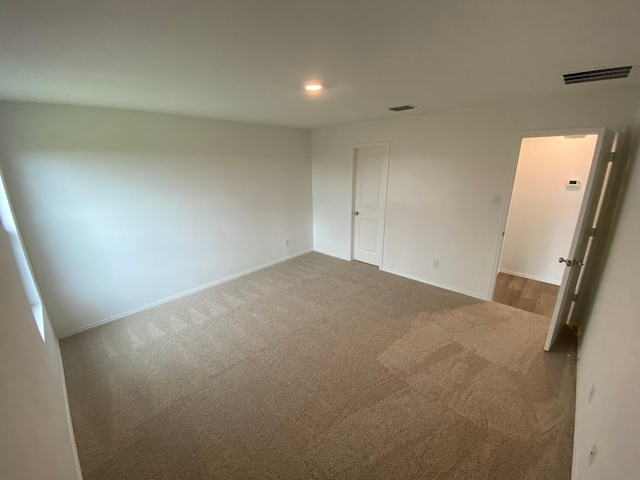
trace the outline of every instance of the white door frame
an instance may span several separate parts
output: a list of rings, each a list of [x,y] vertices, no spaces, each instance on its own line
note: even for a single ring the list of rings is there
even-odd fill
[[[586,135],[597,134],[600,141],[606,127],[601,126],[599,127],[585,127],[565,128],[519,131],[516,135],[516,142],[515,155],[507,191],[506,206],[503,211],[502,218],[498,232],[498,240],[494,254],[496,259],[486,300],[492,302],[495,291],[496,279],[498,274],[503,252],[504,242],[510,208],[514,189],[518,163],[521,151],[522,141],[526,138],[546,137],[572,135]],[[598,147],[598,143],[596,143],[596,150]]]
[[[357,149],[370,148],[387,147],[387,182],[385,186],[385,198],[382,207],[383,211],[382,218],[382,250],[381,261],[379,269],[383,271],[384,257],[384,249],[386,229],[386,206],[387,202],[390,164],[390,141],[382,141],[380,142],[353,144],[351,145],[352,155],[352,163],[351,202],[349,214],[349,218],[350,226],[349,230],[350,234],[350,261],[354,261],[354,251],[355,219],[354,215],[355,207],[355,197],[356,169]]]

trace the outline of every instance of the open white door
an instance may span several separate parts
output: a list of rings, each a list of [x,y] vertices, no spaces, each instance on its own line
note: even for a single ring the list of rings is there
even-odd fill
[[[604,127],[600,132],[586,186],[581,209],[579,214],[573,239],[567,257],[560,257],[559,262],[567,264],[563,277],[544,348],[548,352],[568,320],[575,302],[580,299],[578,290],[581,271],[589,269],[589,262],[586,256],[597,218],[597,213],[604,194],[605,182],[608,166],[612,156],[616,133]]]
[[[386,195],[388,168],[389,147],[365,147],[356,149],[356,158],[354,204],[354,232],[353,259],[381,267],[382,257],[384,226],[384,217],[386,201]]]

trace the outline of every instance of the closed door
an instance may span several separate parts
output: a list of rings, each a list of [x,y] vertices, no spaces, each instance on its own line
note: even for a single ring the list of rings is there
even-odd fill
[[[384,223],[389,151],[388,147],[368,147],[356,149],[356,170],[353,219],[354,233],[353,257],[356,260],[381,267],[384,235]]]
[[[577,301],[581,303],[585,299],[580,296],[580,277],[587,272],[593,266],[588,257],[589,247],[595,232],[598,228],[599,208],[606,192],[605,188],[608,166],[612,158],[612,153],[615,143],[615,133],[608,129],[603,129],[599,135],[585,192],[572,243],[566,257],[559,258],[559,262],[565,264],[565,270],[545,344],[545,350],[549,351],[564,326],[570,318],[571,313],[574,309]]]

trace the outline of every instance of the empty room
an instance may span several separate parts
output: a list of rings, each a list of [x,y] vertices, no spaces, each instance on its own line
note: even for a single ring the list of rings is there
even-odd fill
[[[0,474],[2,480],[284,479],[629,480],[640,478],[640,356],[640,254],[640,0],[448,2],[425,1],[197,0],[191,2],[99,0],[3,0],[0,9]]]

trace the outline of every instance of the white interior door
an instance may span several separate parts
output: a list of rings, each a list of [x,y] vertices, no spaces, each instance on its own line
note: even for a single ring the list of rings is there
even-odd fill
[[[596,147],[575,231],[571,246],[566,258],[562,257],[558,260],[566,266],[544,348],[548,352],[568,320],[575,302],[580,300],[578,289],[581,272],[589,268],[589,262],[586,256],[592,236],[593,228],[597,228],[597,214],[604,192],[606,175],[615,142],[615,133],[608,129],[603,129],[600,133]]]
[[[382,258],[383,240],[389,153],[389,147],[361,147],[356,150],[356,167],[354,205],[354,235],[353,256],[356,260],[381,267]]]

